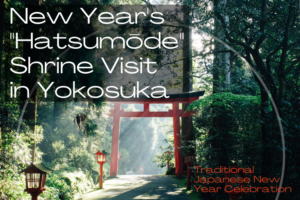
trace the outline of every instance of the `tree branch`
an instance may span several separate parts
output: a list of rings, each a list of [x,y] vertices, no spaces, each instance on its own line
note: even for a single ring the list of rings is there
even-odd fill
[[[282,43],[282,52],[280,60],[279,68],[279,72],[283,72],[278,74],[280,75],[284,75],[284,64],[286,60],[288,48],[288,44],[289,34],[290,26],[292,15],[292,11],[293,4],[291,0],[289,8],[289,15],[286,24],[284,33],[284,37]]]
[[[227,24],[225,20],[221,14],[220,13],[220,12],[215,9],[215,13],[217,18],[221,21],[222,27],[225,34],[226,39],[230,42],[243,47],[248,50],[252,51],[253,49],[247,44],[238,40],[236,40],[230,37],[230,35],[227,30]]]
[[[266,37],[265,36],[265,27],[266,21],[265,17],[266,9],[266,0],[263,0],[262,3],[261,12],[262,10],[262,17],[260,25],[260,31],[261,35],[257,41],[255,46],[255,50],[258,50],[259,49],[261,44],[262,44]]]
[[[284,76],[287,76],[288,74],[293,68],[297,63],[300,63],[300,57],[298,58],[289,65],[284,72]]]
[[[280,44],[277,48],[272,51],[266,58],[266,63],[268,71],[271,72],[270,60],[273,55],[275,54],[281,49],[282,45]]]

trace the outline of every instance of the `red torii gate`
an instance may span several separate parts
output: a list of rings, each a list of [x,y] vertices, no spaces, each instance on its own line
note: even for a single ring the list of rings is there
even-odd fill
[[[185,112],[181,109],[179,109],[179,103],[191,103],[199,98],[199,97],[204,95],[204,91],[200,91],[198,92],[194,92],[177,94],[169,95],[169,98],[151,99],[147,98],[131,99],[119,99],[113,101],[114,105],[114,109],[110,111],[110,116],[113,117],[112,145],[111,150],[110,177],[114,177],[117,176],[118,170],[118,164],[119,142],[120,120],[121,117],[173,117],[174,140],[174,144],[175,166],[176,176],[183,176],[183,168],[181,148],[180,129],[180,117],[191,117],[196,111],[189,111]],[[166,112],[151,112],[149,109],[150,104],[172,104],[173,109]],[[121,104],[144,104],[144,111],[140,112],[127,112],[121,109]]]

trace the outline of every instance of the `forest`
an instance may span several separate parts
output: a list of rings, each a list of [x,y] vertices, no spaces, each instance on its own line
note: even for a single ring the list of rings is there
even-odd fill
[[[173,82],[161,77],[156,80],[169,89],[178,93],[198,91],[205,91],[205,95],[190,104],[184,103],[179,106],[183,110],[197,112],[192,118],[182,117],[180,126],[182,149],[183,154],[194,152],[196,156],[194,165],[212,169],[236,164],[240,167],[254,169],[253,173],[246,174],[246,177],[264,177],[279,180],[262,184],[259,180],[246,185],[250,187],[281,187],[292,188],[283,192],[249,192],[243,195],[241,199],[250,200],[290,199],[295,200],[300,199],[300,144],[300,48],[300,2],[293,0],[186,0],[175,1],[163,0],[14,0],[1,0],[0,5],[0,134],[0,199],[7,200],[30,199],[30,195],[25,192],[25,176],[21,172],[33,161],[40,161],[54,172],[47,175],[46,189],[38,198],[43,199],[80,199],[87,193],[96,189],[99,179],[99,167],[94,154],[99,150],[111,151],[113,120],[109,115],[114,104],[92,90],[90,96],[100,96],[86,100],[81,97],[88,94],[85,90],[96,85],[100,88],[108,84],[101,62],[114,66],[116,58],[123,57],[128,60],[150,57],[160,67],[168,66]],[[188,15],[183,19],[189,26],[163,28],[164,24],[144,25],[138,28],[146,36],[151,36],[151,30],[165,31],[184,32],[186,37],[181,53],[148,49],[138,51],[130,50],[130,56],[123,51],[111,51],[112,41],[102,43],[107,50],[92,49],[88,51],[73,48],[72,53],[63,54],[65,49],[32,49],[30,43],[19,43],[19,48],[15,48],[14,40],[10,39],[10,34],[18,32],[20,37],[29,38],[31,34],[48,37],[50,42],[57,43],[52,36],[58,33],[66,37],[73,35],[83,38],[89,33],[99,32],[91,37],[95,39],[103,33],[110,33],[112,38],[136,29],[139,21],[126,24],[116,31],[104,28],[101,23],[86,23],[87,19],[75,13],[69,20],[71,25],[60,22],[53,24],[41,24],[38,28],[32,24],[24,25],[20,19],[10,23],[10,10],[14,9],[22,14],[27,6],[33,11],[49,12],[52,16],[59,11],[68,13],[82,5],[87,13],[91,13],[93,7],[98,9],[88,20],[97,21],[98,14],[112,8],[119,12],[119,6],[128,6],[126,10],[140,4],[152,10],[159,5],[188,6]],[[175,158],[173,153],[169,155],[166,151],[174,152],[173,121],[169,118],[121,118],[119,150],[120,154],[118,175],[124,175],[129,171],[139,175],[139,166],[144,166],[144,174],[167,174],[174,175]],[[199,187],[207,186],[206,182],[200,181],[199,176],[207,180],[225,179],[225,174],[209,173],[200,174],[195,166],[192,171],[192,190],[200,200],[226,200],[230,198],[222,189],[218,192],[198,192]],[[65,66],[64,73],[55,73],[59,67],[43,68],[42,63],[56,60],[59,54],[62,62],[70,61],[78,63],[85,59],[94,66],[92,74],[75,73],[81,69],[72,65]],[[66,90],[56,90],[61,84],[72,89],[74,80],[86,89],[71,100],[57,98],[61,96],[68,96]],[[20,72],[19,66],[24,66],[27,73],[28,59],[12,61],[15,57],[26,58],[41,62],[40,68],[31,66],[31,74]],[[134,87],[133,81],[126,77],[129,84],[124,86],[119,79],[113,80],[122,88],[120,92],[124,97],[134,93],[129,86]],[[121,110],[130,111],[143,111],[143,104],[122,104]],[[151,105],[150,110],[167,111],[173,109],[171,104]],[[35,87],[37,82],[43,85],[52,85],[49,96],[45,99],[45,88]],[[104,169],[105,178],[109,177],[110,165],[109,154]],[[224,182],[215,181],[208,186],[224,188]],[[160,72],[160,68],[145,67],[143,72]],[[28,91],[21,88],[13,93],[11,88],[23,86],[35,89]],[[153,78],[141,77],[145,82],[154,83]],[[96,44],[94,39],[85,42],[90,47]],[[112,93],[119,95],[116,88]],[[171,168],[166,168],[168,160]],[[69,45],[64,40],[62,44]],[[153,18],[160,18],[154,14]],[[183,166],[186,173],[187,166]]]

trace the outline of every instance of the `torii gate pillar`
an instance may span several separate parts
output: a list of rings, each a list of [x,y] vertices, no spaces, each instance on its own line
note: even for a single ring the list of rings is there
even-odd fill
[[[172,104],[173,108],[173,121],[174,139],[174,148],[175,164],[175,168],[176,176],[178,177],[183,176],[183,164],[181,146],[180,127],[180,116],[179,107],[179,103],[174,103]]]
[[[114,103],[114,111],[113,116],[114,114],[113,121],[112,140],[111,154],[110,171],[110,176],[112,177],[116,177],[118,173],[118,162],[119,144],[119,140],[120,122],[120,116],[121,104],[119,103]]]

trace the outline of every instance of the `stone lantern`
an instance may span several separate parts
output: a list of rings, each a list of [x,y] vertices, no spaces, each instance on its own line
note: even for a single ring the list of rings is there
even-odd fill
[[[239,171],[238,169],[239,169],[238,165],[235,164],[231,169],[236,169],[237,173],[230,172],[232,173],[225,173],[225,176],[229,178],[229,179],[234,177],[234,178],[238,179],[239,177],[244,178],[245,178],[245,173],[241,172],[237,172]],[[238,200],[240,196],[241,196],[245,193],[241,192],[236,192],[233,190],[229,192],[225,192],[230,196],[231,200]],[[244,182],[240,183],[229,183],[228,179],[227,181],[226,179],[226,187],[234,188],[237,187],[242,187],[244,186]]]
[[[187,190],[190,190],[191,188],[191,176],[190,167],[194,165],[193,164],[195,159],[195,155],[194,153],[190,153],[186,155],[185,156],[185,163],[187,166]]]
[[[49,173],[53,171],[49,169],[40,162],[33,162],[32,164],[25,169],[20,172],[20,173],[25,172],[26,187],[25,191],[31,195],[32,196],[32,200],[38,200],[38,196],[44,191],[46,190],[45,187],[46,177],[48,172]]]
[[[99,151],[96,153],[97,159],[97,161],[100,165],[99,181],[99,188],[103,188],[103,164],[106,163],[106,159],[107,155],[110,155],[106,152],[104,151],[106,150],[101,151],[103,152]]]

